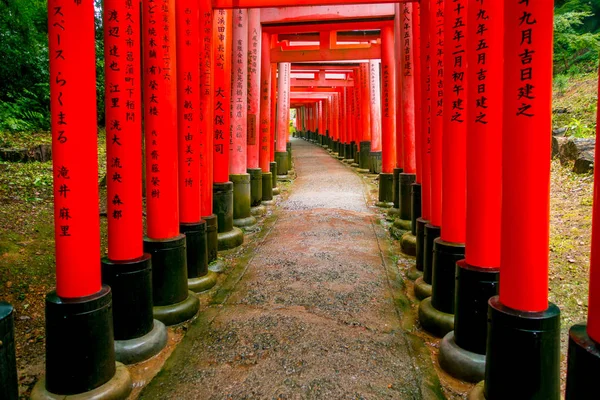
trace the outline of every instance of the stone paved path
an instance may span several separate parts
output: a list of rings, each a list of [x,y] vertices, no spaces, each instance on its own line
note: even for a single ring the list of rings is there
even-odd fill
[[[213,298],[213,302],[196,320],[161,372],[142,392],[141,399],[430,399],[444,398],[431,368],[431,361],[419,340],[402,330],[404,299],[398,293],[403,285],[385,251],[386,235],[366,203],[365,186],[360,176],[333,158],[325,150],[301,140],[294,140],[293,147],[297,178],[292,186],[292,192],[276,212],[277,218],[257,246],[247,251],[253,252],[245,269],[227,279],[222,290]]]

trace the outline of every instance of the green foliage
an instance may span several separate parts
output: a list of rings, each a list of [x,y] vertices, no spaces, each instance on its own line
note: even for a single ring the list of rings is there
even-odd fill
[[[600,32],[592,33],[589,29],[586,21],[597,19],[593,11],[593,2],[583,2],[579,0],[571,0],[564,3],[555,10],[554,25],[554,51],[555,73],[567,73],[574,75],[594,71],[598,68],[598,54],[600,50]],[[597,5],[600,12],[600,0]]]
[[[595,128],[588,125],[582,121],[575,118],[572,118],[568,127],[569,129],[569,136],[580,138],[586,138],[595,136]]]
[[[558,95],[562,97],[564,94],[565,90],[568,86],[569,80],[568,76],[560,74],[559,75],[555,75],[553,80],[554,88],[558,91]]]

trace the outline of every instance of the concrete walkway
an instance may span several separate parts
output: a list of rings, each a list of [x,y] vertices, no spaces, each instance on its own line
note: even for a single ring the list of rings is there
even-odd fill
[[[319,147],[300,140],[294,140],[293,147],[297,178],[291,187],[291,196],[280,204],[275,221],[264,228],[268,231],[249,252],[247,264],[238,271],[232,271],[210,304],[192,324],[186,336],[157,376],[141,393],[142,399],[438,399],[443,397],[428,351],[419,339],[405,332],[402,327],[406,325],[404,310],[409,308],[402,294],[403,283],[389,257],[387,233],[376,222],[378,217],[366,204],[367,187],[360,176]]]

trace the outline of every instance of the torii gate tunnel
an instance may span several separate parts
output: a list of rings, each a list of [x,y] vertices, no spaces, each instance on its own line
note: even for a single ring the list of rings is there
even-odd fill
[[[553,16],[553,0],[394,0],[105,0],[103,5],[106,93],[108,255],[101,259],[97,152],[94,1],[48,0],[56,255],[56,289],[46,297],[46,377],[35,386],[32,398],[109,393],[113,398],[126,398],[132,390],[127,365],[145,360],[161,352],[167,342],[167,326],[193,319],[200,307],[197,294],[212,288],[223,268],[217,252],[238,247],[278,192],[277,182],[293,170],[291,135],[326,150],[358,173],[379,175],[378,203],[402,232],[401,251],[417,258],[411,273],[419,303],[421,327],[442,338],[439,359],[442,368],[462,381],[481,382],[469,396],[484,399],[560,399],[560,320],[558,307],[548,301],[548,262]],[[572,327],[570,337],[567,399],[590,398],[600,363],[600,237],[599,204],[594,204],[589,312],[587,324]],[[290,135],[291,109],[296,121]]]

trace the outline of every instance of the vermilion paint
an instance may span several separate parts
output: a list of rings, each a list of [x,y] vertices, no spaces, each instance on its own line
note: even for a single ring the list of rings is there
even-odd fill
[[[442,226],[442,164],[443,130],[444,79],[444,0],[431,0],[430,5],[431,9],[429,13],[430,21],[429,27],[431,46],[430,44],[431,72],[431,109],[431,176],[430,221],[433,226]]]
[[[400,4],[395,4],[394,31],[395,69],[396,75],[395,80],[397,84],[396,96],[395,101],[398,106],[396,114],[396,127],[397,131],[395,135],[396,147],[395,153],[396,164],[396,168],[403,169],[404,159],[404,148],[402,126],[403,110],[401,110],[402,100],[402,52],[401,47],[403,43],[403,39],[401,36],[401,17],[402,19]]]
[[[362,116],[362,108],[361,97],[362,91],[361,70],[360,66],[353,71],[354,87],[355,88],[354,95],[355,117],[355,129],[356,135],[355,140],[357,144],[357,148],[360,149],[360,143],[362,140],[363,125]]]
[[[58,296],[66,298],[82,297],[96,293],[101,289],[100,258],[100,237],[97,178],[98,174],[97,148],[94,13],[93,2],[78,4],[65,0],[49,0],[48,4],[50,76],[54,197],[55,248],[56,266],[56,289]]]
[[[158,8],[151,2],[143,0],[143,26],[157,26],[157,30],[143,29],[144,47],[144,120],[146,155],[146,183],[147,236],[152,239],[167,239],[179,235],[178,166],[177,125],[177,87],[175,9],[175,0],[169,0]]]
[[[347,88],[346,108],[346,112],[348,117],[348,121],[347,128],[348,129],[347,142],[349,145],[353,141],[355,141],[355,121],[354,98],[354,87]],[[345,158],[350,158],[348,154]]]
[[[277,116],[277,88],[278,84],[277,73],[277,64],[271,63],[271,125],[271,129],[270,156],[271,162],[275,162],[275,149],[277,134],[276,126]],[[274,38],[271,38],[271,43],[273,42]]]
[[[422,135],[421,148],[421,186],[422,205],[421,209],[422,217],[425,221],[430,221],[431,215],[431,129],[433,88],[431,72],[431,62],[430,17],[430,1],[424,1],[420,3],[420,48],[421,92],[421,131]]]
[[[200,10],[200,86],[199,113],[200,123],[199,130],[200,142],[199,155],[201,195],[201,216],[211,216],[213,213],[213,155],[214,113],[213,90],[214,86],[213,55],[212,47],[213,39],[213,12],[209,3],[199,0]]]
[[[247,138],[248,94],[248,11],[244,9],[237,9],[233,11],[233,29],[232,62],[231,77],[232,83],[231,94],[231,144],[229,162],[229,174],[245,174],[247,171]]]
[[[213,57],[214,63],[213,67],[214,75],[213,104],[213,177],[215,183],[229,182],[230,131],[231,123],[231,81],[232,29],[232,10],[216,10],[213,21],[215,29],[213,31]]]
[[[503,186],[502,201],[500,300],[502,304],[517,310],[539,312],[548,309],[548,261],[549,227],[550,161],[551,145],[548,134],[551,130],[553,23],[553,0],[508,0],[503,2],[505,7],[504,36],[504,87],[502,177]],[[516,222],[522,229],[514,229]]]
[[[381,105],[381,90],[380,67],[381,62],[378,60],[369,60],[369,74],[370,114],[371,144],[371,152],[378,152],[382,151],[382,141],[381,126],[382,122]]]
[[[393,173],[393,170],[396,165],[395,154],[396,115],[395,92],[396,94],[395,78],[394,39],[394,30],[393,26],[384,26],[381,31],[382,52],[381,65],[381,94],[382,158],[382,173]]]
[[[261,40],[260,9],[250,9],[248,12],[248,69],[248,101],[247,130],[247,167],[253,169],[259,168],[260,135],[259,131],[260,127],[260,117],[259,113],[261,77]]]
[[[412,22],[413,55],[412,59],[414,90],[415,120],[415,155],[416,177],[416,183],[422,184],[422,148],[423,137],[422,122],[423,114],[422,93],[421,56],[421,42],[420,38],[421,34],[420,27],[420,3],[413,3]]]
[[[277,135],[276,152],[286,152],[287,137],[289,134],[289,117],[290,95],[290,63],[278,63],[278,87],[277,110]]]
[[[415,76],[414,69],[414,36],[413,21],[414,14],[413,3],[407,3],[399,6],[400,12],[400,19],[401,57],[401,72],[397,75],[401,77],[401,96],[401,106],[398,112],[401,116],[402,128],[397,131],[402,132],[403,148],[403,172],[409,174],[416,174],[415,133],[415,93],[414,80]]]
[[[107,162],[107,209],[108,231],[108,258],[114,261],[135,259],[143,256],[142,188],[142,121],[140,29],[139,1],[129,5],[125,2],[114,0],[105,0],[104,5],[105,73],[105,113],[107,132],[106,158]],[[126,63],[121,59],[127,54],[128,59]],[[116,142],[111,134],[118,134]]]
[[[467,10],[468,0],[454,0],[445,2],[444,21],[445,38],[444,43],[444,85],[446,89],[444,93],[443,126],[444,132],[442,141],[443,145],[442,154],[442,190],[443,194],[442,211],[442,225],[441,240],[452,243],[464,243],[466,232],[466,158],[467,111],[469,107],[467,95]]]
[[[180,223],[198,223],[201,219],[200,155],[200,117],[199,110],[200,98],[199,94],[200,76],[200,68],[198,68],[198,61],[200,57],[200,33],[199,4],[197,0],[180,0],[176,2],[177,60],[177,98],[179,165],[179,203]]]
[[[270,162],[271,136],[272,132],[271,127],[271,65],[269,57],[270,53],[270,34],[262,32],[261,49],[260,74],[261,85],[260,90],[260,146],[259,159],[260,167],[264,173],[269,172],[270,168]]]
[[[588,313],[587,330],[588,334],[596,343],[600,343],[600,268],[598,260],[600,247],[600,174],[596,163],[594,167],[594,191],[592,229],[592,241],[591,246],[590,269],[589,297],[588,306]],[[600,99],[597,110],[597,137],[600,133]],[[595,155],[595,159],[600,159],[600,149],[596,145]],[[599,95],[600,93],[600,84],[599,86]]]
[[[483,268],[498,268],[500,264],[500,246],[502,154],[503,62],[503,28],[504,10],[501,2],[469,0],[467,45],[468,49],[468,68],[467,175],[467,191],[466,238],[465,257],[467,264]],[[479,74],[482,69],[488,72],[484,75]],[[482,39],[487,46],[480,46]],[[481,15],[487,16],[482,20]]]
[[[360,74],[361,96],[360,95],[361,115],[362,125],[361,130],[362,134],[361,137],[361,141],[371,141],[371,126],[370,97],[369,74],[369,63],[360,63]]]
[[[321,100],[316,103],[316,115],[319,133],[320,135],[324,135],[325,133],[323,111],[323,106],[324,102],[325,101]]]

